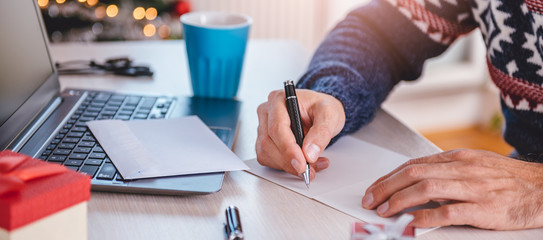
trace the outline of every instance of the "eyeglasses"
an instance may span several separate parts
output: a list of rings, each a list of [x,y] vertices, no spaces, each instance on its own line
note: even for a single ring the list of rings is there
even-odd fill
[[[151,71],[150,67],[142,65],[133,65],[132,60],[123,56],[122,58],[116,58],[108,59],[102,64],[98,63],[93,60],[73,60],[54,64],[57,68],[59,75],[84,74],[97,74],[112,73],[116,75],[131,76],[152,76],[153,72]]]

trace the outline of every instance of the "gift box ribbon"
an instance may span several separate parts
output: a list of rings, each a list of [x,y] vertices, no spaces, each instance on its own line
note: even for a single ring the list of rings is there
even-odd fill
[[[67,168],[61,165],[55,164],[47,164],[25,168],[14,169],[20,165],[31,157],[7,150],[0,152],[0,196],[12,192],[20,191],[25,188],[25,183],[34,179],[46,177],[58,174],[67,171]]]
[[[358,233],[352,236],[351,235],[351,239],[379,240],[410,240],[415,238],[411,236],[404,236],[403,233],[407,225],[414,219],[413,215],[407,214],[403,214],[392,224],[388,224],[384,225],[384,229],[372,224],[365,224],[363,227],[370,235]]]

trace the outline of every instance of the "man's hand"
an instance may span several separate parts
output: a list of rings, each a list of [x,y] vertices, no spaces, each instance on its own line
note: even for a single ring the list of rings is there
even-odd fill
[[[277,169],[283,170],[294,175],[299,176],[305,169],[306,161],[310,163],[311,169],[311,178],[313,179],[316,171],[322,170],[328,167],[329,163],[328,159],[323,157],[319,157],[332,138],[340,132],[344,125],[345,121],[345,115],[342,103],[337,99],[330,95],[309,90],[297,90],[297,97],[299,104],[301,117],[305,135],[302,150],[297,144],[290,127],[290,121],[286,107],[285,93],[281,89],[270,93],[268,97],[268,101],[262,104],[258,108],[258,116],[259,120],[258,135],[256,142],[256,147],[257,159],[260,164]]]
[[[367,189],[362,201],[363,207],[367,209],[376,209],[379,215],[385,217],[391,216],[407,208],[423,204],[430,201],[449,202],[435,209],[426,209],[412,212],[415,218],[411,224],[416,227],[430,227],[452,225],[470,225],[481,228],[503,230],[510,230],[543,227],[543,164],[524,162],[499,155],[491,152],[478,150],[456,150],[416,159],[410,160],[387,175],[380,178]]]

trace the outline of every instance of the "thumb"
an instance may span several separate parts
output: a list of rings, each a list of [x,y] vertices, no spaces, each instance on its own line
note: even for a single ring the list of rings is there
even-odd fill
[[[318,160],[320,155],[329,143],[333,137],[339,133],[345,124],[345,115],[343,105],[339,100],[332,96],[324,93],[317,93],[313,100],[309,104],[306,110],[307,116],[311,121],[305,123],[311,126],[310,127],[305,136],[302,149],[307,162],[314,164]]]
[[[314,119],[313,125],[311,127],[308,131],[304,139],[303,150],[305,156],[308,162],[312,164],[316,162],[322,152],[326,147],[330,141],[335,135],[331,125],[328,121],[318,120],[320,119]]]

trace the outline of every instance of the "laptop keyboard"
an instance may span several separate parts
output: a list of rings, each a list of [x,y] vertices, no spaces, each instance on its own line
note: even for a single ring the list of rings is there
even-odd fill
[[[41,154],[40,153],[39,158],[45,161],[64,165],[69,168],[86,174],[90,176],[94,179],[117,181],[123,181],[122,176],[119,174],[109,158],[87,127],[86,122],[91,120],[114,119],[127,120],[150,119],[158,119],[165,118],[174,100],[172,97],[152,97],[144,96],[126,95],[102,92],[89,92],[87,97]],[[229,131],[222,129],[215,129],[211,128],[223,141],[228,138]]]

